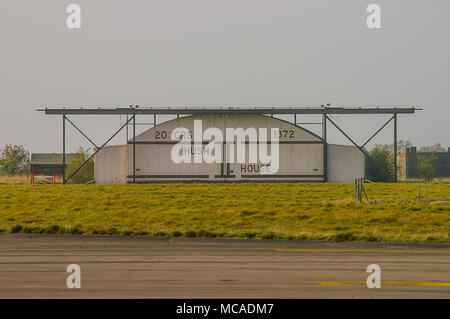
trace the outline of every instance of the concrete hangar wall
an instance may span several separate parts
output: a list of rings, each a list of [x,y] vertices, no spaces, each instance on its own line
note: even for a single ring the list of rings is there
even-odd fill
[[[364,177],[364,156],[356,147],[343,145],[324,144],[322,139],[311,132],[285,121],[268,116],[260,115],[194,115],[179,118],[162,123],[136,136],[135,154],[136,182],[214,181],[218,182],[247,181],[324,181],[324,147],[327,145],[327,182],[352,182],[357,178]],[[261,174],[262,163],[258,159],[258,163],[249,163],[247,143],[245,163],[227,162],[227,147],[223,149],[224,163],[186,163],[176,164],[171,159],[171,150],[178,141],[171,141],[171,134],[174,129],[182,127],[194,132],[194,120],[202,120],[203,133],[209,127],[219,128],[223,133],[225,139],[226,128],[255,128],[258,133],[260,128],[267,129],[269,137],[271,127],[280,129],[279,148],[279,171],[275,174]],[[95,182],[108,184],[133,182],[133,144],[105,147],[95,155]]]

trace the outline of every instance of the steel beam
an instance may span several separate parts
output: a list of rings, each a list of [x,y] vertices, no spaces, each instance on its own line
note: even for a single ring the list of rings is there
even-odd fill
[[[96,108],[98,109],[81,108],[77,109],[73,108],[52,109],[48,108],[38,110],[50,115],[60,114],[71,114],[82,115],[86,114],[93,115],[144,114],[168,114],[195,115],[202,114],[207,115],[254,114],[258,114],[262,115],[267,114],[330,114],[409,114],[421,109],[412,107],[404,108],[355,108],[333,107],[309,107],[303,108],[295,107],[263,108],[256,107],[254,108],[194,108],[157,108],[151,107],[149,108]]]
[[[368,153],[363,149],[355,142],[336,124],[331,119],[327,117],[327,118],[342,134],[353,144],[365,155],[368,157],[369,157]]]
[[[390,124],[390,121],[396,117],[395,113],[389,120],[374,133],[361,147],[362,148],[366,147],[364,146],[366,145],[382,130],[389,122]]]
[[[107,141],[90,156],[86,161],[71,174],[68,178],[63,180],[64,185],[67,181],[68,181],[87,163],[105,146],[130,122],[132,118],[130,118],[127,122],[118,129]],[[63,160],[65,161],[64,157],[63,155]]]
[[[96,144],[85,134],[67,117],[66,116],[66,120],[80,133],[96,148],[98,148]]]

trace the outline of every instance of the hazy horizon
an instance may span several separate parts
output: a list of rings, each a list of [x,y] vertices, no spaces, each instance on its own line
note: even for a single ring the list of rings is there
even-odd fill
[[[282,106],[312,107],[330,103],[334,106],[373,107],[422,107],[416,114],[399,115],[398,140],[410,140],[417,147],[439,143],[445,148],[450,146],[450,40],[450,2],[446,0],[427,1],[423,0],[355,0],[335,1],[329,0],[283,1],[253,0],[129,1],[45,0],[33,2],[22,0],[3,0],[0,5],[0,66],[0,149],[6,144],[21,144],[32,152],[62,152],[62,116],[46,116],[37,108],[126,107],[130,105],[175,107]],[[362,145],[390,116],[342,116],[333,117],[353,139]],[[100,145],[125,121],[119,116],[70,118]],[[81,30],[71,30],[66,27],[66,6],[74,2],[81,6]],[[382,28],[374,31],[366,27],[366,7],[372,3],[380,4]],[[68,124],[68,152],[76,151],[80,146],[89,147],[89,143]],[[369,146],[392,143],[392,122]],[[329,124],[329,142],[351,144]],[[121,133],[112,144],[123,144],[126,138]],[[305,116],[304,121],[315,120]]]

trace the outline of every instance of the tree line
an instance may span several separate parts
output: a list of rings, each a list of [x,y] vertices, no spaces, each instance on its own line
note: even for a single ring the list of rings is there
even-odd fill
[[[366,157],[365,174],[367,179],[374,182],[393,182],[397,173],[399,168],[394,166],[394,145],[392,144],[378,145],[377,143],[368,153],[369,157]],[[428,157],[419,157],[416,166],[416,170],[419,176],[424,179],[432,179],[435,175],[435,164],[437,160],[437,156],[433,154]],[[429,146],[423,146],[419,148],[418,152],[429,152],[433,153],[446,151],[439,143]],[[402,141],[402,140],[397,143],[397,152],[405,152],[407,148],[413,147],[411,141]]]
[[[393,144],[386,145],[375,145],[368,153],[366,159],[365,172],[366,178],[374,182],[393,182],[399,167],[394,167],[393,158]],[[30,163],[31,159],[30,154],[22,145],[6,145],[1,153],[0,160],[0,175],[4,175],[13,176],[30,174]],[[434,177],[435,172],[434,168],[437,157],[433,155],[428,157],[419,157],[416,169],[421,177],[425,179],[430,179]],[[94,161],[91,159],[82,169],[77,172],[70,181],[72,183],[86,183],[94,179]],[[66,171],[66,177],[70,176],[83,163],[90,157],[91,153],[89,149],[80,148],[76,157],[67,164]],[[446,150],[438,143],[431,146],[424,146],[419,148],[419,152],[441,152]],[[398,152],[405,152],[407,148],[412,147],[412,143],[408,141],[399,141],[397,145]]]
[[[22,145],[6,145],[1,152],[0,161],[0,175],[7,176],[22,176],[30,174],[30,169],[31,157],[29,151],[25,149]],[[86,165],[75,174],[69,182],[78,184],[79,183],[86,183],[94,179],[94,162],[91,158]],[[66,165],[66,177],[68,177],[90,157],[91,153],[90,149],[86,149],[80,148],[75,157]]]

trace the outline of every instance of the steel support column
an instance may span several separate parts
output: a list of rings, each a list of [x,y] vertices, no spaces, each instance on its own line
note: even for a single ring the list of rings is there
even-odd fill
[[[136,136],[136,116],[134,113],[133,118],[133,183],[137,182],[136,181],[136,144],[135,140]]]
[[[126,129],[126,143],[128,143],[129,137],[129,128],[127,124]],[[128,122],[129,118],[127,113],[126,116],[126,122]]]
[[[66,183],[65,176],[66,157],[65,154],[65,124],[66,116],[67,115],[63,114],[63,163],[62,170],[63,184],[65,184]]]
[[[397,113],[394,113],[394,146],[394,182],[397,182],[397,170],[398,166],[397,159]]]
[[[322,129],[323,149],[323,170],[324,182],[328,182],[327,170],[328,172],[328,164],[327,166],[328,160],[328,154],[327,135],[327,115],[323,113],[322,118]]]

